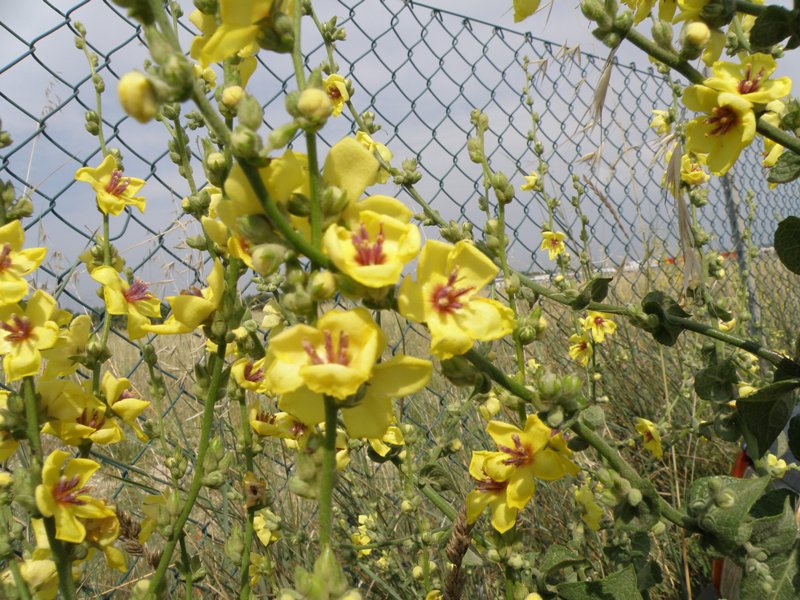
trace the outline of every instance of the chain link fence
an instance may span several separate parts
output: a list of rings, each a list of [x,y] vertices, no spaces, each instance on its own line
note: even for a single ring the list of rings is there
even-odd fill
[[[373,111],[382,128],[374,137],[393,151],[396,160],[417,157],[423,177],[417,189],[445,219],[474,222],[476,238],[484,221],[478,201],[482,191],[480,166],[468,160],[469,112],[478,107],[490,117],[487,147],[493,168],[505,172],[517,188],[538,163],[530,140],[531,108],[541,116],[538,134],[549,169],[543,184],[548,193],[563,200],[557,215],[557,226],[574,234],[568,249],[576,257],[580,217],[568,201],[574,194],[573,175],[587,186],[580,208],[589,219],[589,257],[594,268],[616,273],[614,294],[621,302],[636,298],[654,282],[676,296],[683,288],[674,203],[660,186],[665,164],[658,156],[658,137],[648,126],[652,108],[665,109],[673,99],[669,81],[650,68],[614,63],[601,125],[587,129],[595,93],[606,59],[415,2],[342,0],[321,4],[322,19],[337,15],[349,38],[338,45],[340,73],[354,81],[356,107]],[[198,230],[179,205],[190,190],[167,155],[167,135],[160,123],[141,125],[121,113],[113,93],[119,76],[141,65],[146,56],[141,30],[109,0],[59,1],[37,0],[22,7],[9,2],[0,7],[0,118],[15,142],[1,154],[0,175],[33,200],[35,216],[27,221],[27,245],[46,245],[50,252],[34,283],[56,295],[64,308],[99,315],[95,285],[76,256],[90,247],[100,222],[87,188],[73,179],[75,169],[101,161],[98,142],[83,129],[85,111],[95,109],[94,89],[86,60],[73,44],[76,20],[87,25],[89,47],[99,55],[98,72],[106,82],[102,116],[107,145],[121,149],[127,174],[146,179],[147,213],[128,211],[112,220],[111,239],[133,270],[162,297],[203,280],[203,258],[181,241]],[[737,259],[724,265],[769,333],[788,339],[800,313],[795,288],[771,251],[772,235],[780,218],[800,211],[798,189],[793,183],[768,191],[756,141],[742,156],[727,184],[712,183],[708,205],[697,210],[698,221],[711,236],[710,247]],[[545,280],[555,274],[554,264],[538,249],[547,212],[540,194],[520,192],[506,210],[511,236],[509,255],[512,266]],[[174,444],[191,450],[191,421],[198,411],[189,380],[177,374],[191,371],[191,357],[161,353],[165,376],[171,378],[169,398],[158,409],[175,424]],[[129,491],[156,493],[170,484],[167,477],[140,462],[147,447],[131,442],[129,446],[95,454],[113,468],[119,482],[110,494],[122,502]],[[271,54],[261,63],[248,88],[264,102],[267,125],[274,128],[288,119],[282,104],[285,92],[294,88],[290,58]],[[119,370],[145,388],[147,379],[138,347],[115,330]],[[206,499],[195,517],[199,539],[221,544],[225,535],[207,534],[217,515],[230,510],[224,496]],[[328,146],[353,130],[350,120],[335,119],[321,133]],[[426,430],[431,441],[444,410],[426,419],[407,410],[403,413]],[[324,58],[313,31],[303,36],[311,68]],[[532,108],[525,103],[523,58],[530,60]],[[437,384],[429,390],[435,404],[444,408],[451,391]],[[756,203],[750,229],[745,199],[752,191]],[[194,32],[183,18],[181,35],[186,48]],[[414,203],[402,190],[388,184],[383,191]],[[193,138],[195,176],[201,173],[198,146]],[[603,146],[595,165],[579,160]],[[406,328],[399,343],[406,343],[413,330]],[[110,597],[114,586],[95,591]],[[437,238],[436,229],[426,227],[426,235]]]

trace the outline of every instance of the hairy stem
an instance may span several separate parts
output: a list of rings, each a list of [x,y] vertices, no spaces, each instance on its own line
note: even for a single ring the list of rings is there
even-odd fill
[[[325,395],[324,399],[325,407],[325,425],[322,470],[319,495],[319,542],[322,549],[331,545],[332,531],[332,499],[336,473],[336,442],[338,409],[335,399]]]

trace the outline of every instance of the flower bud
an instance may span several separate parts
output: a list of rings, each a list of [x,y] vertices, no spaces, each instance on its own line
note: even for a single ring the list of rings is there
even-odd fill
[[[319,302],[330,298],[336,293],[336,278],[330,271],[325,270],[317,272],[312,275],[309,287],[309,291],[313,299]]]
[[[673,34],[671,24],[667,21],[655,19],[651,31],[652,38],[661,47],[668,50],[672,50],[672,40]]]
[[[238,101],[237,108],[237,114],[239,125],[250,130],[255,131],[260,127],[263,121],[263,110],[258,100],[254,96],[242,93]]]
[[[267,142],[268,146],[268,149],[272,150],[282,148],[289,144],[297,133],[298,127],[296,123],[292,122],[281,126],[275,129],[269,134]]]
[[[147,76],[137,71],[133,71],[126,74],[120,79],[117,90],[120,103],[127,114],[141,123],[147,123],[155,117],[158,109],[158,104],[154,87]]]
[[[224,106],[229,109],[235,109],[237,106],[244,96],[244,91],[242,87],[238,85],[233,85],[225,88],[222,93],[221,101]]]
[[[242,126],[238,126],[231,136],[231,148],[232,152],[236,157],[246,159],[253,159],[257,157],[262,147],[262,140],[253,130]]]
[[[314,125],[319,125],[324,124],[328,117],[331,115],[333,108],[330,98],[323,90],[316,88],[308,88],[301,93],[297,103],[297,109],[300,115]]]

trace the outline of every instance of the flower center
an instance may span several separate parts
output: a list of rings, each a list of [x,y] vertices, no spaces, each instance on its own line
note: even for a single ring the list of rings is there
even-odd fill
[[[602,328],[605,323],[605,319],[602,317],[598,316],[594,318],[593,322],[594,326],[601,328]]]
[[[244,377],[247,381],[254,382],[258,382],[262,380],[264,375],[263,369],[254,369],[254,363],[249,362],[245,365],[244,372]]]
[[[58,482],[52,491],[53,496],[56,502],[60,504],[64,504],[85,505],[84,501],[78,498],[78,495],[87,493],[90,489],[89,485],[76,490],[81,479],[76,475],[69,479],[64,476],[60,477]]]
[[[437,312],[444,314],[451,314],[455,311],[463,307],[461,300],[462,296],[474,289],[473,287],[457,288],[455,285],[458,278],[458,269],[456,268],[451,273],[445,283],[439,284],[435,287],[430,300],[433,307]]]
[[[114,170],[112,173],[109,181],[105,188],[105,191],[115,196],[121,196],[125,191],[130,183],[129,179],[123,176],[122,171],[118,170]]]
[[[355,251],[355,260],[359,265],[363,266],[384,264],[387,258],[383,251],[383,245],[385,238],[382,223],[375,241],[371,243],[369,234],[364,224],[361,223],[358,231],[352,234],[351,238]]]
[[[33,336],[33,326],[30,320],[26,317],[14,314],[11,318],[11,322],[0,322],[0,329],[8,332],[5,339],[13,343],[23,342]]]
[[[76,419],[77,423],[90,427],[96,430],[101,428],[105,424],[106,420],[103,413],[97,410],[88,411],[88,409],[84,409],[82,413]]]
[[[512,437],[515,447],[511,448],[507,446],[498,446],[498,450],[509,455],[503,462],[510,465],[519,466],[530,463],[533,458],[533,454],[528,446],[522,444],[518,434],[514,434]]]
[[[1,272],[11,267],[12,261],[10,255],[12,249],[10,244],[4,244],[0,253],[0,272]]]
[[[136,279],[133,284],[131,284],[129,288],[123,292],[123,294],[128,303],[151,299],[152,297],[148,290],[148,285],[144,282],[138,279]]]
[[[753,76],[751,73],[752,66],[747,64],[745,71],[745,76],[738,84],[737,89],[740,94],[747,94],[752,93],[758,90],[760,86],[760,81],[764,72],[763,68],[758,71],[758,73]]]
[[[334,100],[338,100],[342,97],[341,93],[338,88],[334,85],[330,85],[332,86],[329,86],[327,91],[330,98]]]
[[[705,122],[715,127],[705,135],[724,135],[739,122],[738,116],[735,110],[727,106],[722,107],[715,107],[711,116]]]
[[[324,337],[325,342],[324,346],[325,356],[321,357],[312,343],[308,340],[303,340],[303,348],[310,358],[313,365],[330,364],[348,365],[350,361],[348,357],[349,335],[343,331],[339,331],[338,348],[334,347],[332,332],[325,330]]]
[[[476,481],[476,489],[481,492],[488,493],[496,493],[504,491],[508,485],[508,481],[495,481],[490,478],[480,480]]]
[[[187,289],[181,290],[180,295],[185,295],[190,296],[201,297],[202,299],[202,291],[198,288],[196,287],[192,287]]]

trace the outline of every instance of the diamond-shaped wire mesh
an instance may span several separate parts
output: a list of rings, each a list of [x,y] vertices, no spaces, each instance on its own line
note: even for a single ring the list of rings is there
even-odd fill
[[[349,38],[338,46],[340,73],[354,81],[356,107],[374,112],[383,129],[373,137],[393,150],[396,161],[415,156],[424,176],[417,187],[424,198],[447,219],[473,222],[478,237],[484,220],[477,201],[482,191],[480,167],[470,161],[466,146],[470,112],[477,107],[491,119],[487,143],[493,168],[505,171],[517,188],[538,162],[527,134],[533,123],[524,95],[523,59],[527,56],[534,78],[532,107],[541,117],[538,133],[549,168],[544,187],[563,202],[557,218],[559,227],[577,233],[581,221],[570,203],[573,174],[592,183],[580,203],[590,225],[590,255],[595,268],[623,268],[616,283],[640,291],[639,280],[657,278],[675,294],[682,288],[680,269],[668,260],[678,254],[674,203],[662,190],[663,158],[656,159],[658,137],[648,126],[652,108],[667,108],[672,98],[669,82],[652,69],[614,63],[602,123],[588,129],[596,86],[606,59],[420,4],[398,0],[341,0],[321,5],[322,19],[337,15]],[[98,141],[83,130],[84,113],[95,108],[94,90],[85,58],[73,45],[76,20],[87,25],[90,48],[99,55],[98,72],[106,81],[102,119],[108,145],[121,149],[127,173],[146,179],[147,213],[127,212],[112,221],[111,237],[138,277],[150,282],[160,297],[203,281],[203,259],[181,240],[198,229],[179,207],[189,188],[168,156],[165,131],[159,123],[142,125],[125,116],[112,96],[120,75],[141,65],[146,55],[140,29],[109,0],[59,1],[38,0],[21,7],[9,2],[0,6],[0,118],[15,142],[3,152],[0,174],[34,202],[35,214],[28,222],[28,245],[46,245],[51,250],[34,283],[54,293],[65,308],[99,314],[95,285],[76,256],[89,247],[100,221],[87,188],[72,178],[76,168],[100,162]],[[799,211],[797,184],[768,190],[756,147],[749,148],[737,164],[728,198],[719,184],[711,185],[708,205],[697,211],[700,224],[712,235],[710,247],[726,252],[742,251],[736,244],[748,212],[741,199],[752,189],[757,205],[750,239],[757,250],[746,290],[754,307],[763,293],[773,300],[761,309],[764,328],[773,335],[794,331],[799,297],[771,251],[771,237],[780,218]],[[508,253],[513,267],[546,279],[555,265],[538,249],[547,212],[540,195],[520,192],[506,210],[512,237]],[[191,369],[191,361],[161,359],[171,394],[158,409],[175,428],[169,444],[192,448],[187,431],[199,411],[188,379],[175,374]],[[289,57],[270,55],[262,61],[248,88],[264,102],[267,127],[275,127],[288,120],[282,98],[294,85]],[[169,483],[160,473],[137,466],[146,448],[133,442],[123,448],[93,454],[116,470],[120,485],[110,492],[114,498],[127,493],[130,484],[154,494]],[[117,369],[144,389],[147,379],[138,346],[116,331]],[[201,544],[214,521],[214,511],[228,511],[225,496],[206,499],[196,517]],[[344,118],[332,121],[321,134],[328,145],[352,131],[352,124]],[[311,68],[324,58],[316,37],[307,31],[304,40]],[[431,387],[430,396],[444,408],[452,392],[441,384]],[[594,170],[577,158],[593,153],[602,141],[602,152]],[[416,421],[434,441],[433,427],[443,418],[442,411],[434,419]],[[397,347],[421,333],[406,326]],[[182,19],[182,40],[187,47],[193,31]],[[386,184],[385,191],[413,202],[401,189]],[[195,156],[193,167],[199,184],[203,169]],[[740,269],[733,261],[725,267],[732,276]],[[777,286],[788,292],[775,300]],[[220,433],[231,434],[221,419]],[[581,250],[573,244],[569,249],[576,257]],[[286,477],[289,466],[276,464]],[[406,410],[411,421],[420,416]],[[221,536],[207,537],[219,545]]]

